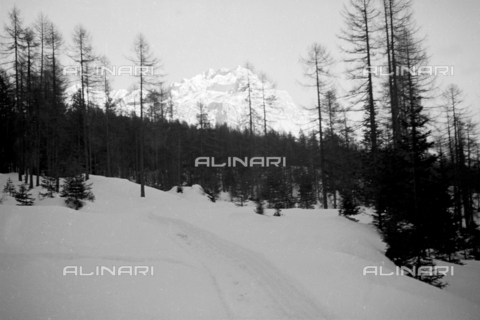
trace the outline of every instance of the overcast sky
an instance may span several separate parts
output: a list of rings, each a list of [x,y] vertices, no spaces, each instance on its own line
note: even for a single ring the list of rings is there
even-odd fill
[[[302,80],[302,70],[298,60],[312,42],[318,42],[328,47],[335,58],[340,58],[338,47],[342,42],[335,37],[343,26],[340,11],[347,0],[163,0],[152,1],[111,0],[0,0],[0,22],[2,26],[6,23],[8,13],[15,3],[20,10],[26,24],[31,24],[40,12],[46,14],[62,31],[67,43],[71,44],[72,32],[75,25],[81,23],[92,33],[95,52],[106,54],[114,65],[129,64],[125,57],[132,54],[131,49],[134,36],[140,32],[144,34],[158,57],[163,61],[165,75],[164,80],[168,83],[191,77],[209,69],[232,68],[250,61],[258,70],[265,71],[277,84],[279,89],[288,91],[296,103],[307,105],[312,102],[312,93],[307,91],[297,83]],[[473,110],[480,111],[480,0],[415,0],[414,7],[416,20],[423,34],[427,35],[428,53],[432,56],[431,64],[454,66],[454,77],[439,77],[439,84],[456,83],[462,88]],[[127,76],[114,78],[113,86],[117,89],[131,87],[132,81]]]

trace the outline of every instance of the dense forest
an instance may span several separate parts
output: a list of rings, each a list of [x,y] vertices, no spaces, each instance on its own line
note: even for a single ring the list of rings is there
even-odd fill
[[[111,97],[101,106],[88,97],[93,90],[101,90],[109,97],[112,81],[108,75],[91,72],[95,65],[110,66],[108,58],[95,54],[90,33],[81,25],[76,26],[70,41],[66,41],[56,25],[41,13],[31,25],[24,23],[19,8],[12,8],[1,36],[0,93],[0,172],[18,172],[18,180],[27,183],[30,188],[41,185],[42,179],[53,179],[56,192],[60,192],[60,179],[82,175],[88,180],[90,174],[129,179],[139,184],[139,196],[146,197],[144,185],[164,190],[199,184],[212,201],[217,201],[220,192],[228,192],[238,205],[255,200],[258,214],[263,212],[263,203],[278,211],[285,208],[339,208],[341,214],[351,218],[364,206],[373,208],[375,224],[388,246],[386,255],[399,266],[416,267],[434,265],[434,258],[460,264],[460,259],[480,259],[480,231],[478,226],[480,207],[480,149],[477,125],[459,87],[453,84],[441,89],[436,86],[435,75],[411,71],[429,65],[425,42],[415,22],[411,2],[404,0],[351,0],[342,13],[344,27],[338,36],[344,43],[342,58],[333,57],[321,43],[313,43],[300,59],[299,67],[304,69],[306,85],[315,91],[316,104],[310,108],[313,126],[297,136],[268,130],[262,107],[252,96],[261,94],[258,88],[246,85],[250,120],[244,129],[208,123],[201,105],[197,116],[198,123],[188,124],[175,118],[175,106],[169,99],[168,89],[159,77],[140,73],[136,84],[140,91],[138,103],[140,114],[119,112],[116,102]],[[195,167],[195,158],[204,156],[213,157],[221,164],[229,157],[286,157],[286,167]],[[142,67],[161,66],[142,34],[133,39],[132,63]],[[76,76],[65,76],[62,62],[67,58],[81,70]],[[334,85],[333,76],[343,76],[352,89],[344,94]],[[417,275],[419,279],[442,288],[441,275]],[[382,64],[388,71],[386,76],[378,76],[369,71]],[[66,89],[75,82],[80,89],[71,97],[67,97]],[[345,66],[345,74],[333,74],[333,63]],[[364,114],[361,123],[351,120],[351,112]]]

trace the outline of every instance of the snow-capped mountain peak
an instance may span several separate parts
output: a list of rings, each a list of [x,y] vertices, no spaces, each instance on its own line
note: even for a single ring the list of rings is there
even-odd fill
[[[242,129],[247,127],[250,113],[249,109],[247,84],[250,84],[253,114],[255,115],[254,128],[257,132],[263,132],[264,107],[265,108],[268,128],[281,132],[290,132],[295,135],[299,134],[300,130],[305,124],[308,117],[303,109],[295,105],[289,94],[285,91],[274,89],[272,84],[267,82],[262,83],[260,77],[250,70],[240,65],[233,69],[222,68],[217,70],[211,69],[190,78],[185,78],[178,82],[172,83],[169,88],[174,107],[174,113],[173,118],[192,124],[198,123],[198,116],[200,112],[199,103],[203,105],[203,112],[207,114],[207,118],[212,126],[216,124],[225,124],[229,126]],[[130,92],[125,89],[110,91],[110,98],[117,104],[117,111],[128,114],[132,112],[139,113],[139,100],[140,93],[138,89]],[[106,98],[104,92],[91,90],[88,95],[89,99],[101,107],[104,105]],[[67,89],[67,96],[71,97],[80,87],[76,85]],[[143,97],[147,95],[146,90]]]
[[[222,68],[217,70],[210,69],[189,79],[184,79],[180,82],[176,82],[170,85],[171,94],[177,106],[179,118],[190,123],[195,123],[199,112],[198,103],[200,102],[205,105],[205,110],[211,123],[226,124],[233,127],[245,128],[248,123],[249,111],[248,101],[247,82],[249,82],[252,89],[252,106],[257,117],[255,127],[257,131],[262,131],[261,127],[263,122],[263,107],[266,106],[267,122],[270,128],[282,132],[291,132],[296,135],[299,131],[306,118],[304,111],[295,105],[291,97],[284,91],[273,89],[270,83],[263,83],[257,75],[245,67],[239,66],[233,69]],[[275,97],[273,101],[264,103],[264,98],[270,98]],[[261,88],[265,88],[264,93]]]

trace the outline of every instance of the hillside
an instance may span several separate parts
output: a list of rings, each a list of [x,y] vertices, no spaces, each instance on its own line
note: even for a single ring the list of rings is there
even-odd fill
[[[7,197],[0,207],[0,319],[7,319],[370,319],[477,319],[480,311],[480,263],[468,260],[465,266],[455,266],[455,274],[448,278],[450,285],[442,290],[405,276],[362,276],[364,266],[383,266],[386,273],[394,269],[394,264],[384,256],[384,246],[373,226],[339,217],[336,210],[317,210],[285,209],[281,218],[275,218],[269,208],[265,217],[254,214],[251,206],[241,208],[224,201],[212,203],[203,195],[199,186],[186,187],[184,193],[164,192],[146,187],[147,198],[138,197],[139,186],[126,180],[91,176],[96,201],[77,211],[67,208],[61,198],[37,200],[33,207],[19,207],[13,198]],[[153,274],[132,276],[122,275],[62,276],[65,266],[82,266],[85,274],[95,270],[95,266],[146,266],[153,266]],[[0,186],[4,185],[9,176],[15,181],[15,174],[0,175]],[[35,196],[39,189],[35,188],[32,192]]]

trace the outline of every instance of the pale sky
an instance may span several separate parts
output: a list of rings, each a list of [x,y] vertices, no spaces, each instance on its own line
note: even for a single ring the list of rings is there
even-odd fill
[[[335,58],[340,59],[338,47],[342,42],[335,37],[344,25],[340,12],[347,0],[160,0],[152,1],[108,0],[0,0],[0,25],[5,25],[8,13],[15,3],[20,10],[26,26],[32,23],[42,11],[61,29],[67,44],[71,43],[72,33],[75,25],[81,23],[91,32],[95,51],[100,54],[106,54],[114,65],[130,64],[124,57],[132,54],[131,49],[134,36],[140,32],[144,34],[158,57],[163,61],[165,75],[164,82],[169,83],[192,77],[209,69],[232,68],[250,61],[258,70],[266,72],[276,82],[279,89],[288,91],[296,103],[307,106],[312,102],[313,92],[306,91],[297,83],[302,80],[302,69],[298,61],[300,56],[305,54],[307,47],[315,41],[327,46]],[[415,18],[423,34],[427,35],[428,53],[432,56],[431,64],[454,66],[454,77],[439,77],[439,84],[457,83],[466,94],[466,104],[470,104],[476,112],[480,114],[480,0],[415,0],[414,4]],[[117,89],[130,87],[133,81],[125,75],[114,79],[113,86]]]

